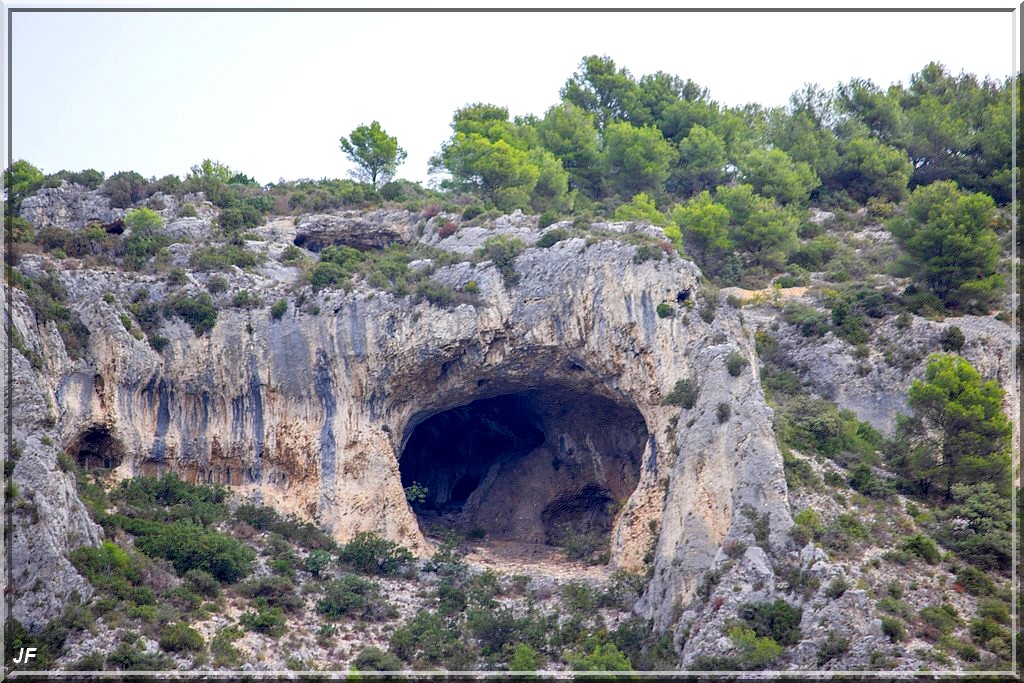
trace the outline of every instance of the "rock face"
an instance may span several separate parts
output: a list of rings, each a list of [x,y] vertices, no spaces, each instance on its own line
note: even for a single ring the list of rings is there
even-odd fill
[[[34,195],[25,199],[21,206],[21,216],[31,223],[35,229],[54,227],[75,230],[81,229],[91,224],[97,224],[105,226],[119,223],[123,218],[126,211],[122,209],[111,208],[109,199],[100,193],[88,190],[78,185],[65,183],[59,187],[43,189]]]
[[[360,249],[382,248],[393,243],[408,243],[414,241],[417,237],[413,229],[418,215],[407,211],[393,211],[381,209],[374,212],[348,211],[337,214],[315,214],[303,216],[297,223],[294,240],[295,244],[313,251],[319,251],[324,247],[330,245],[342,245]]]
[[[445,308],[357,285],[352,292],[305,290],[305,305],[297,306],[292,284],[267,276],[259,286],[264,301],[291,298],[286,315],[275,320],[266,309],[223,308],[212,331],[199,337],[179,318],[164,319],[159,333],[170,340],[161,354],[127,332],[120,318],[137,287],[149,286],[155,299],[167,294],[161,283],[113,270],[63,270],[59,274],[80,317],[92,333],[84,359],[68,360],[55,331],[29,329],[30,312],[17,307],[15,319],[48,365],[43,375],[18,366],[54,402],[54,447],[16,469],[18,485],[55,470],[53,451],[60,446],[85,466],[110,466],[119,477],[174,471],[193,481],[225,483],[285,512],[316,520],[342,541],[361,531],[376,531],[425,555],[432,551],[421,530],[430,514],[456,515],[460,524],[521,541],[557,541],[559,534],[596,529],[610,534],[611,566],[638,569],[653,561],[654,579],[640,610],[663,626],[671,623],[673,604],[685,603],[727,539],[744,540],[771,553],[782,547],[790,524],[781,459],[755,368],[752,335],[735,309],[721,307],[711,324],[696,313],[704,305],[696,267],[676,257],[636,263],[636,247],[620,242],[574,238],[547,249],[527,249],[514,262],[522,279],[510,287],[490,263],[459,263],[434,271],[432,278],[458,291],[474,280],[479,290],[476,301]],[[498,456],[482,464],[453,456],[426,485],[429,492],[419,520],[403,489],[429,470],[430,451],[414,446],[436,421],[458,424],[459,418],[494,421]],[[63,518],[42,518],[16,539],[17,553],[28,552],[32,535],[64,538],[72,528],[84,543],[98,540],[65,477],[57,476]],[[377,217],[366,224],[393,226],[361,232],[359,245],[415,238],[415,223]],[[662,404],[680,378],[697,384],[700,394],[690,410]],[[15,426],[26,440],[40,411],[15,409]],[[326,224],[306,218],[295,231],[328,243]],[[73,543],[55,542],[37,553],[56,567]],[[18,608],[27,624],[37,624],[53,613],[38,606]],[[734,378],[723,361],[731,353],[740,353],[749,364]],[[359,220],[342,216],[331,224],[352,238]],[[754,510],[767,535],[755,537],[747,510]],[[16,601],[27,606],[31,585],[17,584]],[[497,420],[479,405],[498,400]],[[22,269],[38,268],[32,257],[24,258]]]

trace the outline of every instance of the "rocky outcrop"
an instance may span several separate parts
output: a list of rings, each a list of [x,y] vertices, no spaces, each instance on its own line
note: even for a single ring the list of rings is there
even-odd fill
[[[63,471],[59,463],[60,433],[51,389],[45,376],[35,373],[21,351],[12,354],[12,370],[8,408],[11,412],[13,428],[11,435],[12,451],[7,455],[14,467],[7,502],[12,512],[12,554],[9,558],[14,598],[12,616],[28,627],[37,627],[59,614],[75,592],[85,599],[92,594],[91,585],[77,573],[68,558],[71,552],[84,545],[98,545],[102,535],[77,495],[74,476]],[[18,340],[16,346],[40,352],[40,339],[60,340],[53,327],[39,329],[29,322],[33,317],[20,301],[15,301],[13,335],[4,334],[2,349],[5,358],[12,335]]]
[[[711,324],[695,312],[702,302],[697,268],[677,257],[637,262],[635,246],[611,240],[592,243],[576,237],[546,249],[528,249],[515,260],[521,281],[510,287],[492,264],[464,262],[438,269],[430,277],[457,292],[476,282],[476,301],[444,307],[358,285],[351,291],[296,292],[294,283],[265,274],[233,274],[229,286],[257,288],[266,303],[285,297],[290,303],[284,317],[275,320],[266,309],[222,308],[214,329],[199,337],[179,318],[164,319],[158,332],[170,341],[160,354],[128,332],[121,320],[134,292],[144,285],[157,302],[170,291],[161,280],[112,270],[67,270],[60,273],[73,305],[92,334],[84,360],[68,360],[55,334],[39,336],[56,414],[54,442],[88,466],[105,456],[118,477],[174,471],[193,481],[222,482],[288,513],[316,520],[342,541],[363,530],[375,531],[427,555],[431,550],[403,490],[402,458],[413,431],[431,417],[480,400],[539,391],[550,398],[534,401],[544,442],[518,465],[500,464],[481,473],[479,486],[466,502],[475,520],[500,518],[502,503],[519,496],[517,514],[545,534],[556,526],[549,520],[601,518],[610,529],[611,566],[638,569],[653,561],[655,577],[641,611],[666,626],[673,604],[687,601],[724,540],[744,539],[773,553],[782,548],[790,525],[781,461],[757,375],[751,334],[735,310],[722,307]],[[363,221],[379,227],[359,238],[371,242],[413,239],[412,217],[406,214],[382,232],[380,217]],[[701,387],[696,405],[686,410],[662,404],[666,394],[684,377]],[[613,438],[599,439],[601,409],[609,415],[635,415],[639,426]],[[560,417],[558,396],[576,396],[592,416],[590,422]],[[731,351],[744,355],[749,365],[734,378],[723,361]],[[768,536],[754,538],[747,507],[763,517]],[[568,468],[533,490],[524,486],[558,464]],[[39,270],[38,257],[27,256],[20,267]],[[263,231],[290,240],[288,226]],[[492,229],[495,234],[524,228],[513,224]],[[360,224],[350,216],[333,225]]]
[[[312,251],[320,251],[324,246],[339,245],[362,249],[383,248],[393,243],[410,243],[417,238],[416,228],[420,215],[409,211],[380,209],[372,212],[346,211],[336,214],[314,214],[302,216],[296,223],[294,243]]]
[[[99,192],[91,191],[79,185],[63,182],[59,187],[42,189],[34,195],[24,199],[19,214],[37,230],[54,227],[70,230],[79,230],[91,224],[107,226],[119,223],[124,218],[125,210],[111,207],[109,198]]]

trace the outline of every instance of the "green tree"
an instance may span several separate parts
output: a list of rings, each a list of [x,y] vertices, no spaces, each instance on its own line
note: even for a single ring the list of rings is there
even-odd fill
[[[631,197],[641,191],[655,196],[660,195],[678,154],[657,128],[646,126],[638,128],[628,123],[615,121],[609,124],[604,131],[604,147],[602,151],[602,165],[607,194]]]
[[[7,198],[13,212],[17,212],[23,199],[42,187],[45,180],[44,174],[37,168],[25,160],[19,160],[14,162],[10,168],[4,171],[4,188],[7,193]]]
[[[136,271],[145,265],[149,258],[156,254],[160,249],[167,246],[171,241],[169,237],[161,233],[164,224],[161,216],[154,211],[147,208],[140,208],[128,212],[124,220],[124,224],[130,231],[124,241],[125,257],[125,266]]]
[[[641,223],[647,223],[657,226],[665,226],[665,217],[657,208],[653,200],[645,193],[637,193],[631,201],[616,208],[614,215],[615,221],[629,221]]]
[[[361,125],[354,129],[348,138],[342,136],[339,140],[341,149],[358,168],[350,172],[353,177],[363,182],[368,182],[378,189],[391,180],[397,169],[407,157],[407,152],[398,145],[397,138],[388,135],[381,127],[378,121],[373,121],[369,126]]]
[[[917,481],[925,493],[932,486],[941,486],[947,500],[952,499],[953,487],[956,483],[973,484],[989,482],[1005,495],[1009,495],[1011,423],[1002,410],[1004,391],[996,380],[985,381],[974,367],[964,358],[953,354],[932,354],[927,360],[924,380],[915,380],[908,391],[908,401],[916,416],[916,421],[902,423],[901,431],[910,438],[910,457],[901,458],[899,463],[907,476]]]
[[[742,162],[741,175],[744,181],[752,185],[755,192],[761,195],[774,198],[782,204],[806,205],[812,191],[820,185],[820,180],[808,163],[800,161],[794,162],[786,152],[777,149],[751,151]]]
[[[559,159],[568,176],[568,184],[571,189],[577,189],[592,198],[596,196],[600,184],[599,149],[600,141],[593,114],[569,102],[565,102],[548,110],[544,117],[536,126],[541,145]]]
[[[626,656],[612,643],[602,644],[598,643],[588,652],[567,654],[567,659],[573,671],[633,671],[632,666]]]
[[[712,273],[717,273],[723,256],[731,252],[734,247],[729,235],[730,212],[727,208],[714,202],[709,192],[705,190],[692,200],[673,208],[672,220],[682,231],[684,243],[688,253],[694,254],[701,268]]]
[[[679,161],[669,181],[670,189],[683,196],[689,196],[698,191],[712,188],[724,180],[724,171],[727,159],[725,142],[719,135],[700,124],[696,124],[690,130],[689,135],[678,144]]]
[[[753,264],[779,268],[785,263],[788,252],[796,245],[798,222],[793,213],[778,205],[772,200],[754,193],[752,186],[747,183],[734,186],[719,186],[716,190],[715,200],[729,210],[730,220],[729,235],[736,247],[748,253]]]
[[[567,82],[560,92],[561,98],[595,115],[600,129],[605,130],[611,121],[622,121],[631,119],[630,114],[638,109],[640,92],[636,82],[625,68],[617,68],[615,62],[607,56],[600,57],[592,55],[582,60],[578,70]]]
[[[914,189],[906,203],[905,214],[890,222],[889,229],[910,258],[908,265],[915,277],[948,305],[970,312],[986,313],[1003,286],[1003,277],[995,272],[1000,253],[998,239],[993,227],[998,219],[993,200],[982,193],[964,193],[951,181],[940,181]]]
[[[859,136],[840,143],[840,155],[835,173],[830,179],[830,186],[844,189],[850,197],[859,202],[865,202],[872,196],[896,202],[902,200],[906,193],[907,187],[913,168],[909,158],[905,152],[885,144],[872,137],[866,136]]]

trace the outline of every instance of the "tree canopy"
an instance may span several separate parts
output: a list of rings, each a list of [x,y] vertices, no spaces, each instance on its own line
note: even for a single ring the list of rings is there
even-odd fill
[[[398,145],[397,138],[388,135],[381,127],[379,121],[374,121],[368,126],[362,125],[353,130],[349,137],[342,136],[339,141],[341,149],[351,161],[358,166],[350,174],[360,181],[369,183],[378,190],[393,177],[397,169],[407,157],[407,152]]]

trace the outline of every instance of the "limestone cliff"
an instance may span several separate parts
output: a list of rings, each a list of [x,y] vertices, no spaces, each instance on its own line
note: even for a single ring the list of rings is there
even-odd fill
[[[36,373],[16,351],[16,384],[26,396],[12,403],[16,440],[27,448],[15,471],[15,482],[57,511],[25,524],[15,537],[15,555],[53,568],[52,581],[82,590],[63,557],[75,544],[98,541],[69,481],[55,466],[58,446],[85,464],[111,467],[118,477],[174,471],[189,479],[224,483],[284,511],[317,521],[342,541],[364,529],[378,532],[423,554],[432,552],[404,493],[400,462],[414,429],[435,415],[482,400],[513,396],[533,417],[538,439],[526,453],[478,468],[463,511],[466,521],[521,540],[549,540],[556,523],[610,509],[611,566],[636,568],[653,561],[654,578],[639,609],[665,627],[672,621],[673,606],[685,602],[727,538],[781,553],[790,523],[781,459],[758,378],[751,332],[734,308],[720,307],[710,323],[696,313],[707,305],[695,265],[676,257],[641,261],[630,243],[573,238],[546,249],[528,249],[515,260],[519,284],[507,284],[494,264],[461,262],[436,269],[431,278],[459,291],[474,280],[479,292],[474,300],[445,308],[357,283],[353,291],[313,291],[296,283],[298,271],[273,262],[251,273],[235,272],[221,300],[248,286],[265,302],[288,299],[288,311],[277,320],[266,309],[222,306],[214,329],[198,337],[180,318],[166,318],[158,331],[170,341],[160,354],[131,334],[121,318],[137,289],[144,287],[159,302],[174,288],[162,278],[105,268],[57,268],[72,306],[91,333],[84,358],[70,360],[52,326],[39,328],[15,289],[14,320],[26,347],[47,361]],[[311,218],[269,222],[254,247],[277,254],[300,233],[324,241],[340,221]],[[41,601],[31,581],[15,581],[17,618],[35,625],[54,615],[56,606]],[[410,235],[418,219],[420,240],[446,246],[422,220],[405,214],[397,223],[364,231],[366,235]],[[700,387],[694,407],[682,411],[662,401],[680,378]],[[540,236],[528,219],[507,220],[489,231]],[[40,447],[45,401],[53,403],[52,447]],[[756,541],[745,508],[768,521],[770,535]],[[28,276],[42,272],[48,257],[28,255],[18,266]],[[724,358],[735,351],[749,362],[736,377],[727,372]],[[192,273],[182,288],[197,295],[208,277]],[[466,467],[434,486],[454,490]],[[492,520],[510,515],[522,523],[500,530]],[[623,425],[616,436],[599,438],[612,424]],[[51,209],[47,216],[78,215]]]

